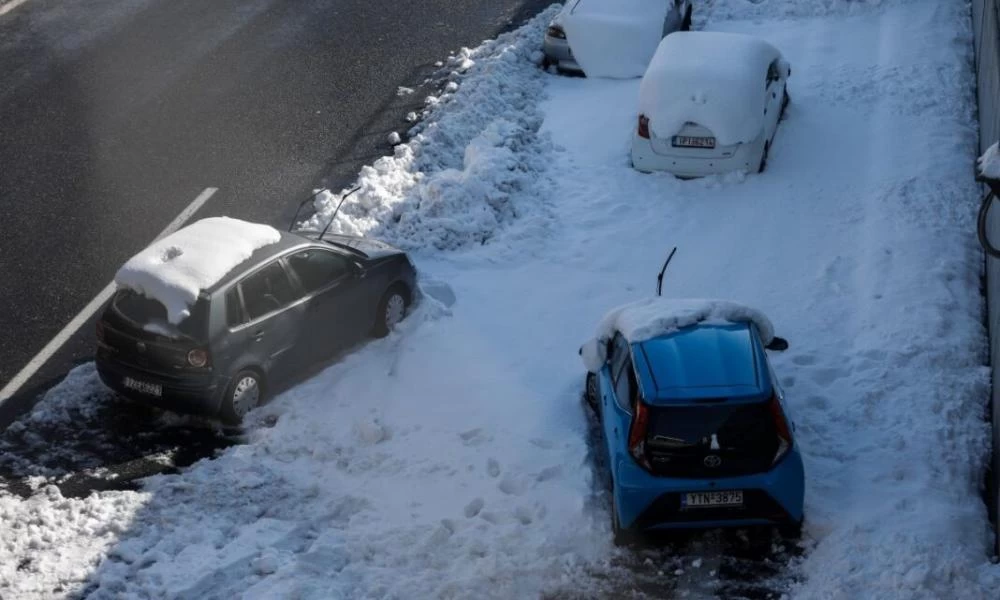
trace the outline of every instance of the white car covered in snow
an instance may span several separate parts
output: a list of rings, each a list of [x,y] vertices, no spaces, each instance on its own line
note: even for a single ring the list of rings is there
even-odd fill
[[[561,71],[594,77],[633,78],[642,76],[662,38],[671,32],[690,30],[692,17],[692,4],[690,0],[569,0],[561,11],[551,22],[545,33],[543,47],[546,64],[555,66]]]
[[[631,158],[633,167],[641,171],[667,171],[681,177],[694,177],[739,170],[764,171],[777,126],[789,101],[786,85],[791,69],[778,50],[766,41],[746,34],[715,32],[680,32],[663,38],[641,82],[640,89],[638,124],[633,136]]]

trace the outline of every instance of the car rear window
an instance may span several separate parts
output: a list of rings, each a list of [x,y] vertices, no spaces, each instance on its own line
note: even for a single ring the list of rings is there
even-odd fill
[[[207,302],[203,299],[199,299],[191,309],[191,314],[175,326],[168,322],[166,308],[158,301],[147,297],[130,289],[123,289],[118,291],[114,298],[115,309],[123,316],[145,332],[168,337],[176,337],[183,336],[199,339],[204,338],[207,331]]]
[[[770,448],[776,433],[773,420],[766,402],[733,404],[717,404],[698,406],[658,407],[652,409],[648,435],[651,440],[668,445],[686,446],[711,443],[711,437],[714,433],[720,444],[748,449],[760,445]]]

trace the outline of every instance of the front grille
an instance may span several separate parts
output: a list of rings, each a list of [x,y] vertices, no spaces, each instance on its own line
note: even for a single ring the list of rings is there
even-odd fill
[[[742,507],[728,507],[681,509],[681,493],[669,493],[661,495],[642,512],[635,522],[635,527],[642,529],[666,523],[683,523],[724,520],[759,519],[781,522],[788,520],[789,516],[776,501],[763,490],[744,490],[744,503]]]

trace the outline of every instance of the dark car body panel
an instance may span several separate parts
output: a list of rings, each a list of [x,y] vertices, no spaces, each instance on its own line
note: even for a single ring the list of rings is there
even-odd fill
[[[364,339],[374,328],[379,301],[390,287],[401,283],[412,297],[416,290],[416,271],[404,253],[385,243],[346,236],[325,236],[324,241],[285,231],[278,242],[259,249],[220,280],[202,292],[199,301],[205,305],[204,335],[171,337],[148,331],[125,317],[111,300],[99,320],[104,339],[99,340],[95,361],[101,379],[109,387],[128,398],[175,411],[218,415],[223,393],[233,376],[247,368],[258,372],[265,382],[288,379],[317,362]],[[316,253],[343,267],[342,274],[310,290],[289,259],[305,251]],[[259,301],[251,306],[246,296],[248,284],[262,282],[282,286],[280,291],[286,295],[281,302],[269,294],[275,308],[254,314],[251,308],[261,309]],[[162,398],[123,386],[125,377],[162,386]],[[206,368],[196,369],[187,364],[187,353],[194,348],[207,349],[211,360]]]

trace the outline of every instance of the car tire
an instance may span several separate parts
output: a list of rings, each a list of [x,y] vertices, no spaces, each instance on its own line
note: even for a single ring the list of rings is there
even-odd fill
[[[239,425],[243,420],[246,414],[263,403],[265,389],[263,378],[257,370],[246,369],[240,371],[232,378],[223,395],[220,410],[221,421],[229,425]]]
[[[787,540],[796,541],[800,539],[802,534],[803,522],[801,519],[800,521],[787,523],[779,526],[778,528],[778,532],[781,537]]]
[[[766,169],[769,152],[769,142],[765,142],[765,145],[760,162],[757,173],[763,173]]]
[[[689,5],[685,13],[680,30],[683,31],[690,31],[692,24],[692,15],[693,7]]]
[[[590,409],[594,411],[594,413],[599,415],[598,402],[598,387],[596,374],[588,373],[586,377],[584,394],[584,398]]]
[[[636,533],[629,529],[622,528],[619,521],[618,514],[614,493],[613,484],[612,485],[612,494],[611,513],[612,523],[613,541],[615,545],[621,547],[626,546],[630,546],[636,543],[637,539]]]
[[[373,337],[380,338],[387,336],[397,324],[405,318],[406,311],[410,303],[410,294],[406,287],[401,284],[395,284],[385,292],[379,302],[376,315],[376,320],[373,327]]]

